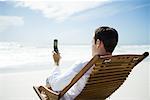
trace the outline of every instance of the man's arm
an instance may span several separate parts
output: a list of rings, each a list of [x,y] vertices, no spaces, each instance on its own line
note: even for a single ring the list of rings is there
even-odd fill
[[[60,70],[59,67],[56,67],[55,70],[54,70],[52,75],[49,80],[50,80],[50,83],[52,90],[56,91],[60,91],[64,89],[68,84],[69,86],[69,84],[73,78],[74,78],[77,73],[71,70],[71,69],[62,74],[60,74]]]
[[[68,69],[70,70],[65,71],[63,74],[59,74],[61,73],[60,68],[60,66],[56,66],[54,70],[52,72],[49,78],[48,79],[50,85],[52,89],[52,90],[56,91],[60,91],[64,89],[68,84],[69,86],[69,84],[75,76],[82,68],[82,63],[78,63],[80,62],[76,63],[72,66]],[[58,59],[60,59],[60,55],[57,55],[55,52],[53,55],[54,61],[58,56]]]

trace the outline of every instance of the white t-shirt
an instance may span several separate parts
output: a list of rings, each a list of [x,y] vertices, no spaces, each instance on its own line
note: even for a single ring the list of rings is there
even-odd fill
[[[60,67],[55,67],[55,68],[47,79],[46,82],[47,80],[47,82],[51,87],[53,91],[62,91],[72,80],[79,72],[87,63],[89,61],[82,61],[77,63],[76,63],[71,67],[70,68],[70,69],[65,72],[61,74]],[[89,77],[92,70],[92,68],[84,74],[72,87],[68,90],[60,100],[72,100],[79,95],[85,86],[86,83]]]

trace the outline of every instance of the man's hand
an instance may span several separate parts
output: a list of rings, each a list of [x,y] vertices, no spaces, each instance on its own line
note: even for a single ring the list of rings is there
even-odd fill
[[[60,53],[55,53],[57,52],[53,51],[53,56],[54,62],[55,62],[57,66],[59,66],[59,62],[61,58]]]

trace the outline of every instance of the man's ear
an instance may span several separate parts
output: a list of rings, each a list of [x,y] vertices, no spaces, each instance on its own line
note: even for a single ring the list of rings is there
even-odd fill
[[[98,38],[96,41],[96,47],[99,48],[101,46],[101,42]]]

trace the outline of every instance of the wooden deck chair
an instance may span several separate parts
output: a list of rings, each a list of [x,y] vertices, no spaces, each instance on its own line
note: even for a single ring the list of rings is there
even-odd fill
[[[147,52],[143,53],[145,54],[139,55],[134,55],[136,54],[130,55],[123,55],[105,56],[101,56],[97,55],[92,58],[89,62],[73,79],[69,85],[65,87],[62,91],[58,92],[55,92],[48,88],[44,86],[35,87],[35,86],[33,87],[36,92],[40,98],[42,100],[58,100],[76,83],[93,65],[93,68],[92,73],[91,73],[87,83],[83,90],[75,99],[76,100],[104,100],[107,98],[119,88],[124,82],[130,73],[133,68],[140,62],[150,54]],[[41,91],[42,91],[46,94],[46,98],[45,98],[41,95]]]

